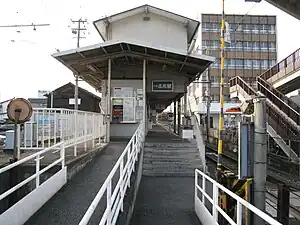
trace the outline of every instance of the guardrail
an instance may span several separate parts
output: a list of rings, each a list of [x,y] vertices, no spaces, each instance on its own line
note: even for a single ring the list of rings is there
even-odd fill
[[[0,219],[0,224],[23,224],[66,183],[67,175],[65,164],[65,147],[63,142],[59,142],[51,147],[44,149],[4,167],[0,169],[0,177],[5,178],[14,179],[14,183],[9,184],[13,187],[8,187],[0,196],[0,201],[4,201],[5,197],[8,200],[5,205],[2,205],[4,212],[1,212]],[[22,181],[19,176],[15,177],[16,170],[20,171],[20,164],[29,163],[35,165],[35,171],[32,175]],[[53,157],[53,162],[41,169],[41,160],[48,154],[57,154],[59,157]],[[17,191],[26,185],[29,185],[19,193],[22,195],[25,194],[25,197],[19,196]],[[61,168],[54,171],[49,172],[50,169],[59,164]],[[46,176],[40,177],[44,172],[48,172]],[[36,183],[31,183],[34,179]],[[41,192],[43,195],[41,198]]]
[[[84,225],[88,224],[96,208],[102,199],[106,199],[106,207],[104,212],[101,218],[99,225],[109,224],[112,225],[116,224],[117,219],[120,211],[123,211],[123,202],[126,191],[129,186],[130,188],[130,179],[132,174],[135,170],[135,163],[137,160],[145,139],[145,125],[142,121],[139,126],[129,142],[108,176],[94,199],[80,222],[79,225]],[[119,177],[116,185],[113,190],[113,178],[117,176],[118,173]],[[106,193],[106,196],[103,195]]]
[[[199,170],[197,168],[195,171],[195,210],[200,220],[203,224],[218,224],[218,217],[220,213],[223,217],[227,220],[228,224],[235,225],[240,225],[244,224],[243,219],[243,212],[244,212],[243,208],[252,211],[252,213],[259,217],[264,221],[269,224],[276,225],[283,225],[271,217],[235,194],[211,178]],[[237,205],[236,210],[236,221],[230,218],[226,213],[219,205],[219,195],[220,191],[225,193],[235,200]],[[206,206],[206,200],[212,204],[212,214]],[[198,193],[200,192],[201,196],[199,198]],[[207,188],[207,186],[212,186],[212,188]],[[200,187],[199,183],[203,184]],[[199,178],[202,180],[199,182]]]
[[[298,133],[297,127],[288,121],[287,120],[284,116],[280,114],[272,107],[268,104],[267,105],[266,109],[268,116],[267,121],[275,130],[282,138],[284,138],[297,135]],[[235,78],[230,79],[230,87],[235,87],[233,86],[238,85],[250,96],[256,96],[258,95],[256,91],[245,82],[242,78],[238,77],[233,77]],[[282,107],[288,107],[288,105],[284,102],[283,101],[279,102],[277,102],[281,100],[276,96],[273,97],[278,101],[273,102],[273,103],[277,108],[282,109],[284,108]],[[292,113],[292,112],[296,112],[292,109],[289,110],[292,110],[290,113],[291,116],[293,114],[293,117],[296,121],[298,117]],[[261,91],[264,87],[258,82],[257,82],[259,87],[260,84],[260,89]],[[285,111],[289,109],[285,108]],[[272,101],[272,99],[269,100]],[[285,114],[288,116],[286,113]]]
[[[21,129],[20,146],[21,149],[41,149],[52,146],[59,142],[64,141],[73,140],[77,140],[81,138],[86,137],[90,139],[94,139],[104,137],[106,132],[104,121],[104,117],[102,114],[90,112],[70,110],[71,109],[51,108],[43,108],[39,109],[33,109],[33,113],[32,117],[30,121],[25,123]]]
[[[288,116],[297,124],[300,125],[300,116],[299,111],[300,113],[300,107],[280,92],[275,89],[265,81],[262,79],[258,77],[257,79],[258,87],[258,91],[259,91],[263,94],[270,100],[281,110]]]
[[[281,61],[262,74],[261,73],[260,78],[266,81],[267,81],[275,76],[280,75],[277,79],[279,79],[291,73],[299,70],[300,68],[300,49],[298,49],[286,58]]]
[[[47,171],[54,166],[60,163],[61,163],[61,167],[63,168],[65,164],[65,149],[64,144],[65,143],[61,142],[53,146],[40,151],[13,163],[5,167],[0,169],[0,174],[1,174],[14,168],[18,166],[31,160],[35,160],[36,169],[35,174],[34,174],[10,189],[0,195],[0,201],[11,194],[34,179],[35,179],[35,188],[39,187],[40,183],[40,175]],[[59,159],[56,160],[41,170],[40,169],[40,160],[44,158],[42,155],[53,150],[52,154],[53,153],[60,153],[59,155]]]

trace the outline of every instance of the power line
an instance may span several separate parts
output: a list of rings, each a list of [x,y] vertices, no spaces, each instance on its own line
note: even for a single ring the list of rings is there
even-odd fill
[[[37,26],[38,27],[50,26],[50,24],[37,24],[31,23],[33,24],[22,24],[6,25],[0,25],[0,28],[11,28],[26,27],[33,27],[33,28],[35,31]]]

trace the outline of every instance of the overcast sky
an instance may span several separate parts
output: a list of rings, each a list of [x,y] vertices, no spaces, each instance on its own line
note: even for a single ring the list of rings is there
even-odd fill
[[[0,100],[5,100],[12,97],[37,97],[37,90],[52,90],[66,83],[74,80],[71,72],[51,56],[57,49],[64,50],[71,49],[76,46],[76,39],[73,39],[70,26],[74,26],[69,19],[87,18],[89,22],[87,25],[86,39],[81,39],[81,46],[89,45],[101,42],[101,38],[96,32],[92,24],[93,21],[102,17],[102,16],[109,15],[144,4],[148,4],[174,12],[195,19],[200,18],[201,13],[221,13],[221,0],[190,0],[186,1],[172,0],[154,0],[150,1],[136,0],[128,0],[124,1],[118,0],[103,1],[99,0],[32,0],[28,1],[20,0],[9,0],[4,3],[0,9],[0,25],[42,23],[49,23],[51,27],[37,27],[36,32],[31,28],[0,28],[0,45],[1,49],[0,62],[1,68],[0,79]],[[252,8],[249,14],[277,15],[278,45],[278,56],[279,60],[284,58],[299,47],[300,25],[299,21],[265,2],[257,4],[253,7],[253,3],[244,3],[244,0],[226,0],[226,13],[245,14]],[[92,91],[94,90],[87,85],[81,82],[80,86]]]

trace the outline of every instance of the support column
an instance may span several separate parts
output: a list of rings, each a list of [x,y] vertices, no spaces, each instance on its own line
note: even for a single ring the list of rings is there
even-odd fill
[[[277,221],[281,223],[287,225],[289,224],[289,217],[290,199],[290,194],[288,186],[284,184],[278,184],[277,205]]]
[[[255,131],[254,138],[255,143],[254,146],[254,183],[253,187],[254,199],[254,204],[259,210],[265,211],[265,199],[266,199],[265,195],[266,189],[265,190],[266,185],[267,163],[267,145],[266,122],[266,99],[263,97],[258,97],[253,99],[255,116],[254,117],[254,133]],[[257,216],[254,216],[254,223],[252,224],[259,225],[263,225],[266,223],[262,219]]]
[[[144,59],[143,62],[143,116],[145,131],[145,136],[147,132],[147,115],[146,98],[146,59]]]
[[[111,110],[111,59],[108,59],[108,70],[107,87],[107,122],[106,127],[107,125],[106,134],[106,140],[108,144],[110,141],[110,132]]]
[[[174,103],[173,108],[173,125],[174,133],[176,133],[176,118],[177,112],[176,114],[177,109],[176,104],[176,100],[174,100],[173,105]]]
[[[181,135],[181,102],[180,97],[177,101],[177,112],[178,110],[177,125],[178,128],[177,133],[179,135]]]
[[[76,73],[75,78],[75,91],[74,89],[75,94],[74,99],[75,103],[74,104],[75,114],[74,118],[75,117],[74,131],[75,135],[75,139],[77,139],[78,135],[78,76]],[[74,155],[76,158],[77,154],[77,145],[76,143],[74,146]],[[77,141],[75,142],[77,143]]]
[[[184,125],[187,125],[186,117],[188,116],[188,100],[187,91],[187,87],[185,84],[184,92],[184,96],[183,100],[185,101],[183,101],[184,107]]]

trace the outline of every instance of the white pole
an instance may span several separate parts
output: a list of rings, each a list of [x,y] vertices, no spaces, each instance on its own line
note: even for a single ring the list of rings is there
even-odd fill
[[[146,59],[144,59],[143,62],[143,118],[145,125],[144,123],[145,129],[145,134],[146,136],[147,121],[147,117],[146,100]]]
[[[111,107],[111,59],[108,59],[108,72],[107,89],[107,125],[107,129],[106,138],[108,144],[110,141],[110,123]]]

